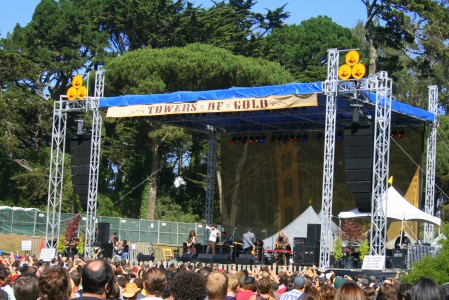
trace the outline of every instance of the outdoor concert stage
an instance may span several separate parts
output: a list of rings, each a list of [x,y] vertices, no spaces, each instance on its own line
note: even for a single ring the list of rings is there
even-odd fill
[[[249,226],[255,229],[257,237],[266,238],[285,227],[311,205],[317,212],[321,210],[325,124],[326,120],[326,96],[323,91],[321,82],[295,83],[273,86],[192,92],[178,92],[167,94],[139,95],[100,98],[100,107],[108,109],[107,116],[116,118],[135,117],[146,117],[153,121],[207,134],[214,133],[220,138],[222,190],[222,224],[226,230],[238,226]],[[372,124],[374,120],[376,95],[363,90],[351,91],[337,94],[334,191],[332,215],[336,216],[340,212],[359,206],[353,189],[347,187],[352,184],[356,190],[368,186],[371,190],[371,181],[348,182],[361,179],[360,172],[348,175],[348,166],[368,161],[364,171],[369,170],[368,178],[372,173],[372,147],[356,149],[353,157],[348,157],[350,143],[355,143],[349,139],[354,131],[354,124],[360,125],[359,133],[368,127],[372,136]],[[418,167],[409,158],[421,163],[424,127],[434,121],[434,113],[392,100],[391,126],[393,143],[391,148],[390,175],[394,175],[396,188],[404,195],[411,190],[421,190],[416,186]],[[417,206],[419,191],[408,197]],[[371,196],[363,211],[370,210]],[[406,149],[408,153],[404,154],[401,149]]]

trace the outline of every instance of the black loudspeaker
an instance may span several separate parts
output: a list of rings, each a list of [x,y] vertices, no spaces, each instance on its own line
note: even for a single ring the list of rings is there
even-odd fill
[[[184,262],[190,262],[192,259],[192,254],[188,253],[183,253],[181,257],[180,258],[181,261]]]
[[[303,243],[303,245],[306,241],[306,238],[302,237],[294,237],[293,241],[293,245],[300,244],[298,243]]]
[[[254,263],[256,259],[254,255],[249,254],[240,254],[236,259],[236,264],[249,265],[255,264]]]
[[[79,136],[69,138],[70,149],[71,159],[72,184],[75,195],[76,193],[79,197],[84,211],[88,210],[87,209],[89,182],[90,159],[91,149],[91,135],[77,135]]]
[[[111,243],[106,242],[106,243],[101,242],[103,243],[95,242],[97,243],[93,243],[94,248],[96,247],[101,248],[100,257],[105,258],[112,258],[113,254],[113,244]]]
[[[294,263],[300,263],[300,264],[304,262],[305,246],[304,242],[293,245],[295,246],[294,247],[293,254]]]
[[[404,269],[405,267],[405,260],[406,254],[405,249],[394,249],[392,254],[391,263],[391,267],[394,268]]]
[[[101,222],[97,224],[98,231],[97,234],[97,242],[102,243],[108,243],[109,241],[110,227],[110,223]]]
[[[307,233],[306,246],[311,247],[320,247],[321,229],[321,224],[307,224]]]
[[[356,265],[354,257],[345,257],[344,260],[344,268],[347,269],[351,269],[355,268]]]
[[[213,263],[216,263],[225,264],[229,262],[229,258],[228,260],[229,255],[227,254],[217,254],[213,255]]]
[[[372,171],[373,165],[373,130],[370,122],[363,122],[359,123],[355,123],[350,127],[344,129],[344,149],[345,175],[346,183],[349,191],[353,193],[357,208],[362,212],[371,212]]]
[[[304,258],[304,265],[306,265],[310,266],[314,264],[317,265],[319,264],[319,254],[320,250],[319,247],[307,246],[305,247]]]
[[[197,261],[198,259],[198,262],[206,263],[208,264],[212,263],[213,255],[214,254],[206,254],[200,253],[202,254],[198,254]]]

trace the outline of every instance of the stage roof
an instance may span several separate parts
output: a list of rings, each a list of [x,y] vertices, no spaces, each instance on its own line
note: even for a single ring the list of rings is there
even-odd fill
[[[208,133],[212,127],[219,132],[236,133],[321,131],[325,130],[326,106],[326,97],[322,91],[322,82],[312,82],[310,83],[293,83],[273,86],[233,88],[228,89],[192,92],[184,91],[166,94],[134,95],[100,98],[100,108],[108,108],[108,117],[146,117],[157,122]],[[375,94],[360,90],[338,94],[337,100],[337,129],[341,129],[352,122],[354,106],[360,107],[360,119],[373,118],[374,112]],[[396,128],[420,126],[434,121],[434,114],[422,109],[392,100],[392,126]]]

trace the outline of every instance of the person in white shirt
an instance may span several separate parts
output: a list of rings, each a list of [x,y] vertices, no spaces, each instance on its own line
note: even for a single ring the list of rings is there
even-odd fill
[[[206,230],[210,231],[209,232],[209,237],[206,249],[206,254],[215,254],[215,248],[216,244],[219,240],[221,234],[219,230],[215,227],[217,226],[216,224],[212,224],[212,226],[208,226],[206,223]]]

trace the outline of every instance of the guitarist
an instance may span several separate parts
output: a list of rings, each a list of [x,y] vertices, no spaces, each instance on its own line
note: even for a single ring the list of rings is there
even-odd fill
[[[291,249],[291,247],[289,243],[288,237],[284,235],[285,234],[281,231],[278,236],[276,240],[276,244],[275,249],[278,250],[287,250]],[[281,265],[288,264],[289,256],[289,255],[283,252],[279,253],[278,252],[277,261],[278,265]]]
[[[189,233],[189,235],[186,246],[186,252],[190,254],[195,255],[197,254],[195,245],[197,244],[196,235],[195,231],[193,230],[192,229]]]
[[[243,253],[246,254],[251,254],[254,249],[256,241],[256,239],[255,235],[251,230],[250,228],[246,228],[247,232],[243,234],[242,240],[243,242]]]

